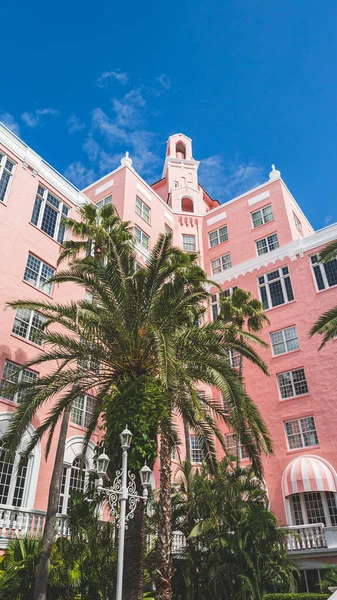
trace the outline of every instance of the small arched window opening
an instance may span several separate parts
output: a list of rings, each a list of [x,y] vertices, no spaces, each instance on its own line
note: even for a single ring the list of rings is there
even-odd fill
[[[187,197],[183,197],[181,201],[181,210],[184,212],[188,212],[193,213],[194,211],[194,203],[192,199]]]
[[[185,145],[181,142],[178,142],[176,145],[176,158],[185,159],[186,159],[186,149]]]

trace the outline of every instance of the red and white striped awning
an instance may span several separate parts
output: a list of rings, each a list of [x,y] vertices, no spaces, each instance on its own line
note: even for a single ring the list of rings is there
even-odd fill
[[[284,472],[283,481],[284,495],[288,496],[292,494],[313,491],[327,491],[337,492],[336,484],[336,480],[333,472],[326,463],[317,458],[310,456],[303,456],[295,459],[287,466]]]

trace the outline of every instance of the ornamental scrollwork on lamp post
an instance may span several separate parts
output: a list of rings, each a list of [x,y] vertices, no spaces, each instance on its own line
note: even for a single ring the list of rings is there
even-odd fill
[[[126,426],[125,430],[120,434],[122,453],[122,468],[116,472],[113,484],[110,488],[103,487],[103,479],[106,474],[110,460],[108,456],[104,453],[99,456],[97,460],[97,471],[98,479],[96,483],[96,487],[99,492],[105,492],[111,511],[115,518],[116,524],[119,532],[116,600],[122,600],[122,594],[124,553],[125,530],[128,528],[127,522],[134,518],[134,514],[139,501],[143,501],[145,506],[148,499],[148,491],[151,486],[150,482],[152,473],[151,469],[145,464],[140,471],[140,478],[143,491],[142,496],[137,493],[136,484],[136,476],[128,470],[128,451],[130,447],[133,435]],[[127,503],[129,510],[126,514]],[[120,511],[117,510],[120,504]]]

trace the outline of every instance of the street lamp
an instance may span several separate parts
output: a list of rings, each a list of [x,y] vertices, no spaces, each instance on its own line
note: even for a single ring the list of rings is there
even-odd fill
[[[104,453],[99,456],[97,460],[97,471],[98,479],[96,483],[96,487],[98,491],[106,492],[109,505],[114,516],[119,530],[118,556],[117,575],[116,600],[122,600],[122,595],[124,552],[125,531],[127,527],[127,522],[133,517],[137,504],[142,499],[145,505],[148,499],[148,491],[151,486],[150,480],[152,473],[151,469],[145,464],[140,471],[140,478],[143,491],[143,496],[137,494],[135,475],[127,471],[128,457],[128,451],[130,447],[133,435],[126,427],[120,435],[122,451],[122,468],[117,471],[112,487],[108,488],[103,488],[103,479],[106,474],[110,460],[108,456]],[[127,502],[129,505],[129,511],[126,515],[126,508]],[[118,514],[118,504],[120,504],[120,511]]]

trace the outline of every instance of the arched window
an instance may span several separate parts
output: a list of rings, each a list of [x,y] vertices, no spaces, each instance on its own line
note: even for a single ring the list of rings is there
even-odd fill
[[[77,456],[73,461],[71,467],[64,466],[63,470],[59,503],[58,512],[62,514],[67,514],[70,499],[72,492],[77,491],[84,492],[88,479],[88,472],[86,467],[81,460],[81,456]]]
[[[181,210],[184,212],[188,212],[193,213],[194,211],[194,203],[192,199],[187,197],[183,197],[181,200]]]
[[[293,525],[301,525],[322,523],[326,526],[337,526],[337,514],[336,493],[331,491],[309,491],[311,492],[296,493],[288,497],[290,502],[291,507],[292,521]]]
[[[186,159],[186,149],[185,145],[181,142],[178,142],[176,145],[176,158]]]
[[[26,486],[28,459],[26,459],[20,463],[20,454],[16,455],[14,462],[10,462],[6,459],[5,452],[2,441],[0,439],[0,504],[16,507],[21,507],[22,505],[23,497]]]

